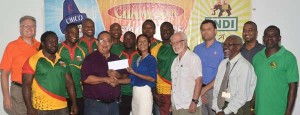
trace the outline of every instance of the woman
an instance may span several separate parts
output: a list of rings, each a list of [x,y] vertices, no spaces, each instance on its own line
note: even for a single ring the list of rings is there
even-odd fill
[[[151,89],[153,86],[154,88],[156,84],[155,84],[157,72],[157,64],[156,60],[150,53],[150,40],[146,36],[142,34],[137,37],[137,49],[140,56],[137,60],[134,60],[132,64],[132,68],[128,66],[127,70],[130,74],[131,84],[133,88],[132,111],[133,115],[150,115],[152,114],[152,110],[153,100]]]

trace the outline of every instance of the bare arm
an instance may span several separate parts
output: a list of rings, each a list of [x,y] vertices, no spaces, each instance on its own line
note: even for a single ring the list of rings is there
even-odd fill
[[[200,95],[202,84],[202,77],[198,77],[195,81],[195,85],[194,89],[193,98],[191,99],[198,100]],[[196,112],[197,104],[193,102],[192,101],[189,107],[189,112],[193,113]]]
[[[112,78],[108,77],[98,77],[93,75],[89,75],[84,81],[84,83],[91,84],[98,84],[108,82],[112,80]]]
[[[68,94],[72,102],[72,104],[70,114],[77,114],[78,110],[76,100],[76,96],[73,80],[71,74],[67,74],[65,75],[66,81],[66,86]]]
[[[32,114],[37,114],[35,109],[33,108],[32,101],[32,84],[34,77],[34,75],[32,74],[22,74],[22,92],[25,104],[27,108],[27,113],[31,115]]]
[[[12,110],[12,106],[9,90],[9,79],[10,71],[4,70],[2,70],[1,73],[1,85],[3,97],[3,102],[4,108],[11,111]]]
[[[288,101],[286,110],[285,115],[291,115],[293,110],[294,105],[297,93],[298,82],[291,82],[293,83],[289,83],[289,88],[288,97]]]

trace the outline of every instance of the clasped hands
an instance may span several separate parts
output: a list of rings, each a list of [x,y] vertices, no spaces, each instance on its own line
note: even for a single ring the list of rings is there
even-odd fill
[[[105,80],[105,84],[106,83],[112,86],[113,87],[117,86],[119,84],[118,79],[121,78],[121,74],[114,70],[111,70],[111,69],[107,71],[108,75],[107,79]]]

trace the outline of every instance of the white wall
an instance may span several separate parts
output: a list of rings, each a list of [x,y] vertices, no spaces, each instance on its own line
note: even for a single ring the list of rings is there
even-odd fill
[[[257,23],[259,32],[258,39],[260,43],[262,40],[262,34],[265,28],[270,25],[274,25],[278,26],[281,30],[282,40],[282,44],[296,56],[299,64],[300,57],[300,53],[297,49],[299,45],[300,41],[297,32],[299,32],[298,26],[300,28],[300,15],[298,7],[300,1],[296,0],[284,0],[286,1],[278,0],[253,0],[253,4],[252,7],[256,10],[253,10],[252,15],[252,20]],[[0,19],[0,24],[1,28],[0,35],[1,42],[0,43],[0,60],[6,45],[9,42],[16,39],[19,35],[19,24],[18,22],[20,17],[24,15],[31,15],[37,18],[37,33],[36,38],[39,39],[41,34],[44,32],[44,0],[0,0],[0,14],[2,15]],[[296,109],[300,107],[300,100],[298,97],[297,102],[294,111],[294,115],[300,114],[300,109]],[[0,115],[6,114],[3,109],[3,104],[2,95],[0,95]],[[299,96],[299,90],[298,93]]]

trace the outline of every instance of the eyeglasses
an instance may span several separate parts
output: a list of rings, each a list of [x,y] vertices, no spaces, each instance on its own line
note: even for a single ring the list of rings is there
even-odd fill
[[[23,25],[20,27],[26,28],[24,29],[29,29],[36,28],[36,25]]]
[[[172,45],[178,44],[186,40],[178,40],[180,41],[170,42],[171,46]]]
[[[228,47],[236,45],[242,45],[240,44],[239,44],[235,43],[237,44],[231,43],[226,43],[228,44],[223,43],[222,45],[223,47],[230,46]]]
[[[109,40],[100,39],[99,42],[100,43],[102,44],[107,43],[111,43],[113,41]]]

